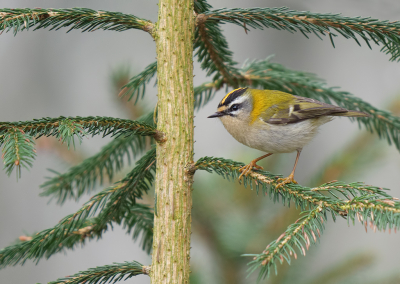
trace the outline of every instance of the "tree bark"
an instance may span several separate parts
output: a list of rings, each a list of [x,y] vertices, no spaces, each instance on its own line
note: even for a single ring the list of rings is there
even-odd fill
[[[192,173],[186,169],[193,163],[193,110],[194,106],[193,87],[193,43],[194,23],[193,0],[159,0],[159,14],[155,37],[157,47],[158,107],[158,130],[165,134],[164,141],[157,143],[157,164],[155,190],[156,197],[155,202],[154,232],[153,243],[152,265],[150,274],[152,283],[189,283],[190,261],[191,214],[192,202],[191,196]]]

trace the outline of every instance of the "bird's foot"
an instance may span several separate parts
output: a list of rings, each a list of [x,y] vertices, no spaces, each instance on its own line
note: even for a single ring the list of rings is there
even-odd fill
[[[278,188],[284,186],[284,185],[289,183],[293,183],[297,184],[297,183],[294,179],[294,175],[292,172],[288,177],[285,178],[281,178],[277,179],[278,185],[275,187]]]
[[[258,170],[263,170],[263,167],[260,166],[256,164],[256,161],[252,161],[247,165],[242,167],[238,170],[242,173],[241,174],[238,179],[240,181],[243,176],[245,176],[249,175],[253,168],[257,169]]]

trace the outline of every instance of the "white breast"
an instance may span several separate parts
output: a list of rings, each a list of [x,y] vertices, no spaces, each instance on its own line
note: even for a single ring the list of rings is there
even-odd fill
[[[311,141],[316,134],[319,126],[331,120],[331,117],[322,117],[313,119],[309,119],[299,122],[285,125],[269,124],[263,121],[256,121],[253,125],[249,126],[247,122],[237,120],[228,116],[223,116],[221,120],[227,130],[236,140],[245,145],[268,153],[290,153],[302,148]]]

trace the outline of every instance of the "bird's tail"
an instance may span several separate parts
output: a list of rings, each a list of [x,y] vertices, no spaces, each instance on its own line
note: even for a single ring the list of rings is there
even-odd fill
[[[338,116],[353,117],[370,117],[371,115],[364,112],[357,111],[353,110],[348,110],[347,112],[343,112],[332,114],[330,115],[334,116]]]

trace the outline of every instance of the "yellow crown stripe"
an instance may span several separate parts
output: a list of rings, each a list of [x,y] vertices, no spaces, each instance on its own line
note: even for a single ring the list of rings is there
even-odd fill
[[[236,91],[246,89],[244,88],[239,88],[234,90],[233,90],[226,95],[222,100],[220,104],[224,104],[224,103],[229,96]]]

